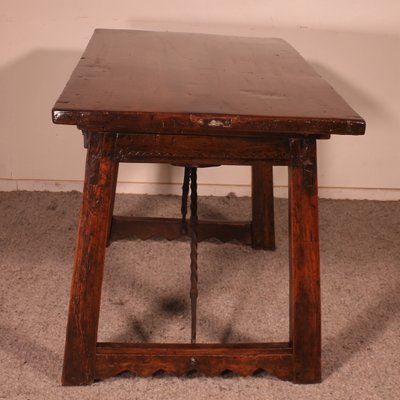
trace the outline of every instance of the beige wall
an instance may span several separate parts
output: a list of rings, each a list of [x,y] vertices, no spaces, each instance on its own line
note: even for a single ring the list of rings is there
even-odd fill
[[[235,0],[204,0],[200,1],[180,0],[115,0],[111,1],[91,0],[0,0],[0,190],[24,189],[33,190],[59,190],[80,189],[83,172],[84,154],[80,132],[73,127],[51,125],[50,110],[95,27],[202,32],[254,36],[281,36],[296,47],[315,68],[367,120],[367,133],[365,137],[336,137],[319,145],[319,178],[322,197],[338,197],[383,199],[400,199],[400,2],[396,0],[314,0],[281,1]],[[178,193],[181,178],[181,169],[165,166],[128,165],[121,168],[119,191]],[[201,194],[225,194],[232,191],[240,195],[249,193],[249,167],[221,167],[200,172]],[[287,176],[284,168],[277,168],[275,175],[278,195],[284,195]]]

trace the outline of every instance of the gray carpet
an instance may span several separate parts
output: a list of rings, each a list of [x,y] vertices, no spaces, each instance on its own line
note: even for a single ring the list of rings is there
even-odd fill
[[[400,202],[346,201],[320,200],[323,346],[323,384],[299,386],[266,375],[244,378],[231,375],[215,378],[196,376],[177,378],[164,375],[143,379],[125,375],[86,387],[62,388],[60,381],[68,299],[80,197],[79,193],[11,192],[0,194],[0,274],[0,398],[13,399],[243,399],[400,399]],[[276,252],[256,251],[242,245],[211,242],[201,243],[199,247],[199,319],[198,336],[200,342],[231,342],[288,340],[288,253],[286,200],[276,199],[277,248]],[[185,342],[189,341],[189,242],[185,240],[174,242],[158,239],[145,242],[139,240],[113,243],[108,250],[100,320],[99,341]],[[179,216],[179,198],[172,196],[150,196],[118,195],[116,213],[128,215]],[[248,219],[250,212],[250,198],[220,197],[202,197],[198,211],[203,218]]]

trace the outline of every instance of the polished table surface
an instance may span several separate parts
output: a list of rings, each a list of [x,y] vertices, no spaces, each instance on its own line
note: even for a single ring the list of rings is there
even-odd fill
[[[327,137],[331,134],[362,134],[365,129],[364,121],[314,70],[295,49],[282,39],[258,38],[182,33],[97,29],[53,110],[53,119],[55,123],[78,125],[98,131],[117,130],[122,131],[181,132],[233,132],[290,135],[313,135],[317,137]]]
[[[64,385],[84,385],[128,371],[140,376],[149,376],[160,369],[179,376],[193,370],[214,376],[227,369],[244,376],[261,369],[280,378],[299,383],[315,383],[321,381],[321,319],[318,218],[317,139],[328,139],[332,134],[359,135],[364,133],[365,122],[313,69],[290,45],[281,39],[251,38],[197,34],[97,29],[53,110],[54,123],[75,125],[84,132],[87,151],[85,180],[71,292],[62,381]],[[276,165],[288,165],[289,257],[289,341],[278,343],[196,344],[197,264],[197,242],[213,236],[223,241],[238,240],[256,249],[275,250],[272,167]],[[147,239],[156,236],[176,239],[189,233],[191,237],[191,299],[192,331],[191,344],[97,343],[102,281],[106,246],[112,241],[133,238]],[[192,204],[190,226],[182,230],[182,222],[186,226],[186,207],[182,207],[183,219],[113,216],[119,162],[167,163],[184,166],[191,170]],[[197,221],[195,166],[226,164],[252,166],[252,221]]]

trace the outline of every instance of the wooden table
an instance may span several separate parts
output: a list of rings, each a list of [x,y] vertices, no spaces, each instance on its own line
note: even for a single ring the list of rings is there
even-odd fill
[[[75,125],[84,132],[87,155],[85,179],[72,284],[62,380],[64,385],[84,385],[128,370],[146,377],[160,369],[179,375],[195,369],[212,377],[227,369],[245,376],[260,368],[280,378],[299,383],[312,383],[321,381],[321,336],[316,139],[329,139],[332,134],[359,135],[365,132],[365,122],[307,63],[289,44],[280,39],[251,38],[194,34],[101,29],[96,31],[52,112],[54,123]],[[180,165],[251,165],[253,173],[253,221],[244,223],[199,221],[199,239],[215,236],[223,240],[236,238],[257,248],[274,249],[272,177],[272,165],[287,165],[289,169],[290,315],[289,343],[219,344],[138,344],[96,343],[105,251],[107,242],[135,235],[145,238],[159,232],[171,238],[180,236],[179,221],[172,219],[129,218],[112,216],[119,162],[170,163]]]

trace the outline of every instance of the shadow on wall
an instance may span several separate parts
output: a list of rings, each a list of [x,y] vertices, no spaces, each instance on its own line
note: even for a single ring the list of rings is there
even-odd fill
[[[379,156],[379,152],[371,152],[371,148],[376,148],[373,143],[380,147],[382,138],[386,136],[389,141],[392,132],[398,132],[400,128],[395,116],[388,110],[376,99],[365,92],[362,88],[358,87],[353,84],[343,76],[335,72],[330,68],[320,63],[312,62],[310,63],[317,73],[325,79],[355,110],[358,113],[366,120],[366,137],[360,138],[356,136],[352,137],[334,137],[335,141],[341,141],[340,154],[333,148],[331,143],[326,145],[325,141],[320,141],[318,149],[319,159],[319,171],[328,171],[339,157],[343,159],[343,162],[354,160],[354,153],[362,149],[367,152],[366,156],[371,160]],[[358,178],[363,179],[362,171],[355,173],[357,181],[353,184],[356,188],[360,182]],[[362,169],[364,164],[356,163],[352,166],[356,169]],[[373,129],[379,126],[381,130],[378,137]],[[321,185],[324,185],[324,176],[319,176]],[[369,131],[372,126],[372,136],[369,135]],[[375,165],[379,162],[378,158],[373,164]]]
[[[0,85],[2,93],[0,100],[0,108],[2,112],[0,116],[0,179],[50,179],[59,180],[70,179],[75,180],[77,175],[83,179],[85,154],[82,137],[74,126],[53,125],[51,118],[51,110],[81,56],[81,51],[61,51],[39,50],[30,53],[5,67],[0,70]],[[153,179],[157,182],[167,183],[174,182],[181,182],[182,169],[168,165],[159,165]],[[130,180],[141,174],[140,166],[130,174]],[[139,176],[136,181],[142,181]]]
[[[335,89],[367,122],[367,134],[365,138],[349,137],[334,137],[335,145],[329,144],[329,148],[321,142],[319,153],[323,155],[319,170],[322,176],[327,175],[326,184],[322,178],[320,184],[330,186],[339,185],[359,187],[398,187],[397,178],[390,172],[394,169],[389,164],[393,158],[388,153],[394,154],[393,149],[400,144],[400,137],[396,134],[400,128],[400,120],[395,112],[387,108],[387,104],[394,103],[399,104],[398,75],[400,60],[398,53],[399,38],[394,35],[370,31],[310,29],[306,26],[287,28],[258,25],[232,24],[219,24],[200,21],[195,23],[169,20],[136,20],[132,18],[130,24],[132,29],[222,34],[262,37],[280,37],[286,40],[296,48]],[[277,167],[274,174],[276,185],[287,185],[287,176],[285,168]],[[351,78],[359,70],[362,77],[363,86],[355,85]],[[346,171],[346,167],[338,168],[342,164],[351,165],[352,171]],[[384,105],[382,94],[385,90],[388,96]],[[335,175],[328,178],[328,174],[334,167]],[[349,71],[348,77],[339,71]],[[357,158],[354,157],[354,150],[359,152]],[[391,176],[383,182],[382,176]]]
[[[84,151],[81,137],[74,127],[52,125],[50,114],[51,109],[81,55],[81,51],[36,50],[0,69],[0,86],[3,94],[0,98],[0,178],[65,179],[75,179],[83,176]],[[340,43],[351,42],[346,48],[347,54],[353,49],[352,58],[347,61],[348,65],[369,65],[370,72],[376,66],[382,68],[382,64],[391,62],[388,58],[397,42],[392,38],[379,34],[348,32],[339,32],[305,29],[282,29],[259,26],[231,25],[187,24],[177,21],[131,21],[132,28],[137,29],[206,32],[270,37],[275,36],[283,37],[296,47],[308,59],[316,58],[323,43],[335,53],[341,54]],[[379,131],[379,140],[389,139],[394,147],[399,139],[388,136],[399,130],[399,122],[397,116],[390,114],[390,110],[386,110],[372,90],[368,93],[362,88],[354,86],[347,77],[343,76],[320,62],[312,62],[315,68],[367,121],[367,125]],[[322,175],[329,165],[340,157],[344,160],[353,159],[355,146],[364,145],[364,149],[376,147],[377,135],[367,135],[361,142],[356,138],[344,138],[346,145],[335,146],[320,146]],[[150,180],[165,183],[181,183],[182,169],[165,165],[159,165]],[[385,149],[378,152],[364,156],[355,167],[373,169],[372,164],[381,163]],[[144,169],[127,167],[121,175],[124,181],[143,181]],[[287,175],[283,168],[276,168],[275,181],[276,185],[287,185]],[[374,48],[385,47],[382,58],[378,60],[372,57],[368,48],[369,43],[373,43]],[[227,166],[225,171],[219,170],[213,174],[213,181],[218,177],[217,181],[223,182],[223,176],[230,173]],[[392,67],[386,72],[391,76],[396,69]],[[376,179],[383,173],[378,170]],[[376,79],[384,79],[381,73]],[[375,89],[381,84],[374,82]]]
[[[38,50],[29,54],[0,70],[0,85],[2,93],[0,100],[0,105],[2,112],[0,125],[1,129],[0,134],[1,141],[0,158],[0,178],[49,178],[49,169],[54,169],[58,163],[66,161],[68,150],[71,142],[69,137],[58,136],[61,130],[54,127],[51,120],[51,109],[65,82],[80,56],[78,51],[60,51]]]

